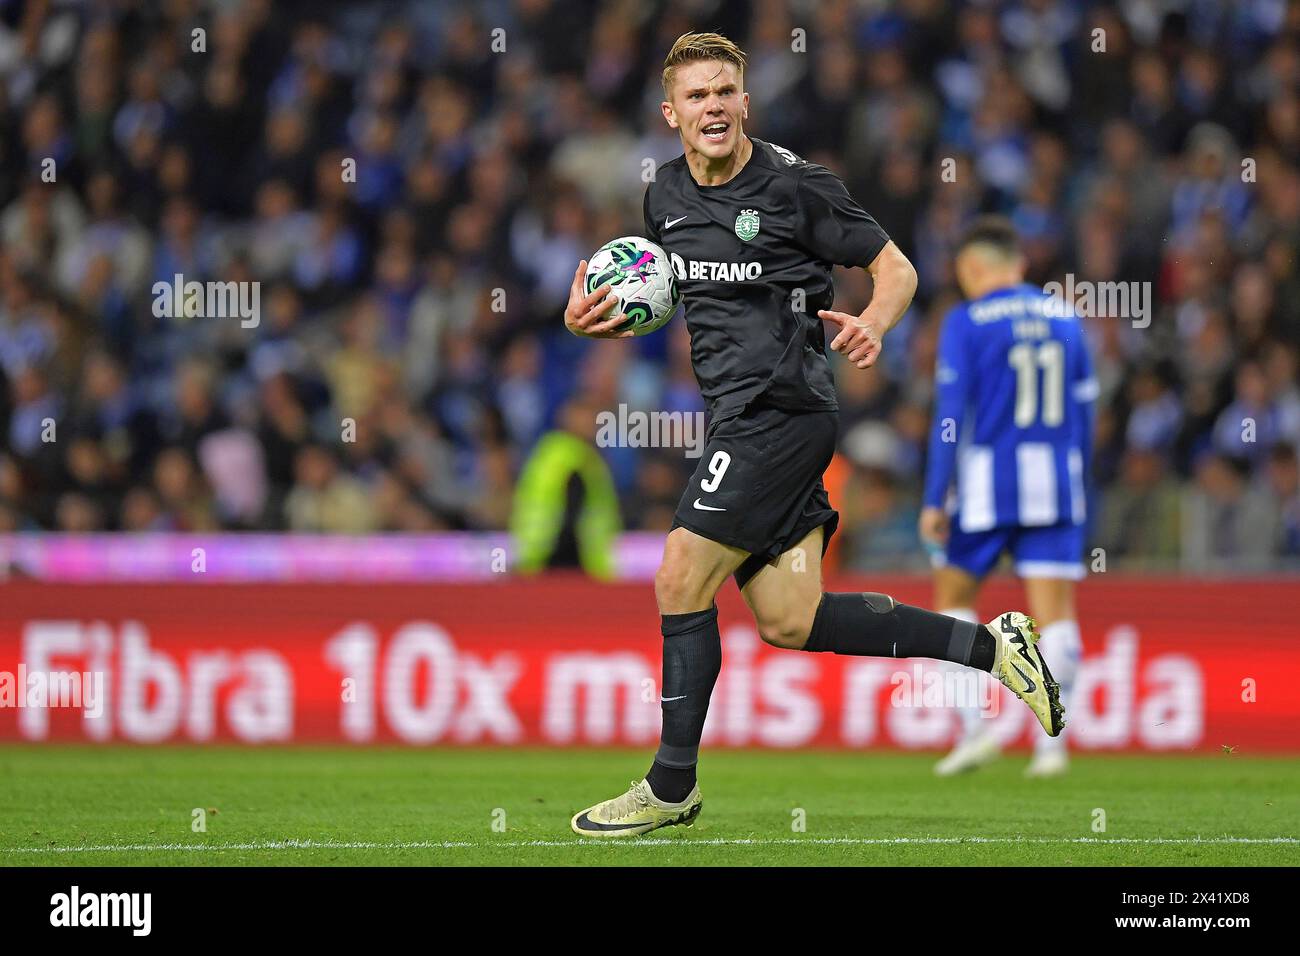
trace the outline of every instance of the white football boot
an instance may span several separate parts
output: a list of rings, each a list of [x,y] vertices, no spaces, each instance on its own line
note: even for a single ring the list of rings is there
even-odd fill
[[[602,802],[578,813],[571,820],[571,829],[581,836],[597,838],[615,838],[637,836],[661,827],[680,824],[691,827],[702,806],[702,796],[697,784],[685,800],[679,803],[667,803],[656,798],[645,779],[633,782],[625,794]]]
[[[981,731],[962,740],[955,748],[934,766],[934,773],[939,776],[951,776],[979,768],[997,759],[1000,754],[1000,745],[991,733]]]
[[[1039,638],[1034,620],[1021,612],[1009,610],[985,625],[994,635],[996,642],[995,657],[992,674],[1029,706],[1048,735],[1052,737],[1059,736],[1066,723],[1065,714],[1061,701],[1059,684],[1054,680],[1041,653],[1036,646]]]
[[[1036,753],[1024,772],[1024,776],[1028,778],[1046,778],[1062,776],[1068,772],[1069,764],[1068,756],[1065,750],[1061,748],[1040,753]]]

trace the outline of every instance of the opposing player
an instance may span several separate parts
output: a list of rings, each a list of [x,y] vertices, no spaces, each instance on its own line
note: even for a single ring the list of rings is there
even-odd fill
[[[1063,704],[1068,708],[1082,649],[1075,608],[1075,582],[1083,577],[1085,486],[1091,449],[1092,405],[1098,391],[1079,321],[1065,304],[1024,281],[1025,264],[1011,222],[996,216],[977,219],[960,240],[954,263],[957,280],[967,301],[947,314],[940,333],[936,396],[920,532],[935,554],[935,605],[950,616],[972,621],[980,584],[1005,551],[1013,554],[1016,573],[1023,579],[1029,608],[1055,663]],[[999,746],[977,706],[961,707],[962,736],[954,750],[936,765],[937,774],[949,775],[980,766],[998,756]],[[1064,774],[1068,766],[1064,735],[1036,738],[1029,776]]]
[[[684,295],[694,371],[712,415],[703,456],[679,504],[655,583],[663,640],[661,744],[646,777],[623,794],[575,814],[570,826],[584,837],[626,837],[694,819],[702,806],[695,768],[709,701],[722,661],[715,594],[733,573],[764,641],[777,647],[855,655],[938,658],[993,672],[1031,707],[1048,734],[1059,734],[1063,721],[1055,684],[1034,645],[1038,637],[1026,615],[1009,611],[987,627],[900,604],[880,593],[823,594],[819,562],[838,519],[820,479],[836,446],[837,408],[822,319],[839,327],[831,346],[860,371],[876,363],[884,334],[901,318],[916,288],[916,274],[905,257],[830,171],[743,132],[750,99],[743,89],[744,54],[734,43],[716,34],[684,34],[664,60],[662,114],[682,140],[684,155],[660,167],[644,198],[644,229],[669,255]],[[583,295],[584,263],[579,264],[564,317],[571,332],[599,337],[621,335],[608,286]],[[832,310],[831,264],[868,268],[873,279],[874,297],[860,316]]]

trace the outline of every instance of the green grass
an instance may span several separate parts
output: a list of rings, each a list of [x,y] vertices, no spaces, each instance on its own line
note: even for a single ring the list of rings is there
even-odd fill
[[[1300,843],[1120,842],[1126,840],[1300,837],[1300,761],[1224,755],[1185,757],[1076,756],[1071,775],[1064,780],[1026,781],[1020,775],[1027,758],[1013,755],[978,773],[948,781],[932,777],[933,755],[891,754],[707,752],[703,766],[704,810],[694,827],[663,829],[634,845],[579,842],[567,827],[572,812],[622,791],[648,764],[648,752],[543,750],[136,748],[34,747],[0,747],[0,865],[647,865],[928,864],[987,865],[1297,865]],[[377,847],[263,846],[276,841],[383,844]],[[901,838],[960,838],[956,843],[868,843]],[[192,809],[208,809],[206,833],[191,831]],[[1106,831],[1093,832],[1094,809],[1105,810]],[[796,807],[806,814],[806,831],[792,831]],[[504,833],[492,828],[496,809],[504,810]]]

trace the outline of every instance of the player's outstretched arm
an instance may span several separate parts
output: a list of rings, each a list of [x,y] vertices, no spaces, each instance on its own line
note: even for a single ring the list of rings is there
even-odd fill
[[[606,284],[586,295],[582,293],[583,279],[587,264],[586,260],[581,260],[576,270],[564,316],[565,325],[574,335],[599,338],[614,338],[627,337],[635,334],[630,330],[621,332],[613,331],[627,319],[621,312],[609,318],[603,318],[619,301],[618,297],[612,294],[610,285]]]
[[[917,287],[917,275],[910,262],[891,240],[867,267],[873,278],[874,292],[868,307],[859,315],[820,309],[819,316],[840,326],[840,330],[830,345],[831,349],[843,353],[849,361],[859,369],[866,369],[873,365],[880,354],[883,336],[899,321],[911,302]]]

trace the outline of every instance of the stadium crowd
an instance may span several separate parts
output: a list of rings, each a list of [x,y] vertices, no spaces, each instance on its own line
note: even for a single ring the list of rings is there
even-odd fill
[[[0,531],[297,529],[351,532],[508,528],[529,456],[554,429],[590,439],[599,410],[701,411],[682,321],[646,338],[591,343],[568,334],[560,319],[576,263],[612,237],[640,233],[644,178],[681,148],[659,115],[661,58],[676,36],[693,28],[724,31],[748,51],[749,131],[836,171],[918,267],[921,290],[874,371],[837,366],[843,423],[831,497],[842,514],[839,562],[860,569],[925,567],[916,529],[939,322],[956,300],[950,251],[963,224],[980,211],[1006,212],[1022,232],[1033,281],[1151,283],[1150,313],[1085,319],[1100,383],[1089,539],[1113,567],[1261,570],[1300,560],[1300,5],[1275,0],[1191,0],[950,2],[576,2],[302,3],[121,0],[117,2],[0,4]],[[600,448],[624,529],[665,530],[693,461],[678,449]],[[256,321],[159,307],[177,275],[185,281],[259,283]],[[860,310],[870,298],[869,275],[838,270],[837,308]]]

